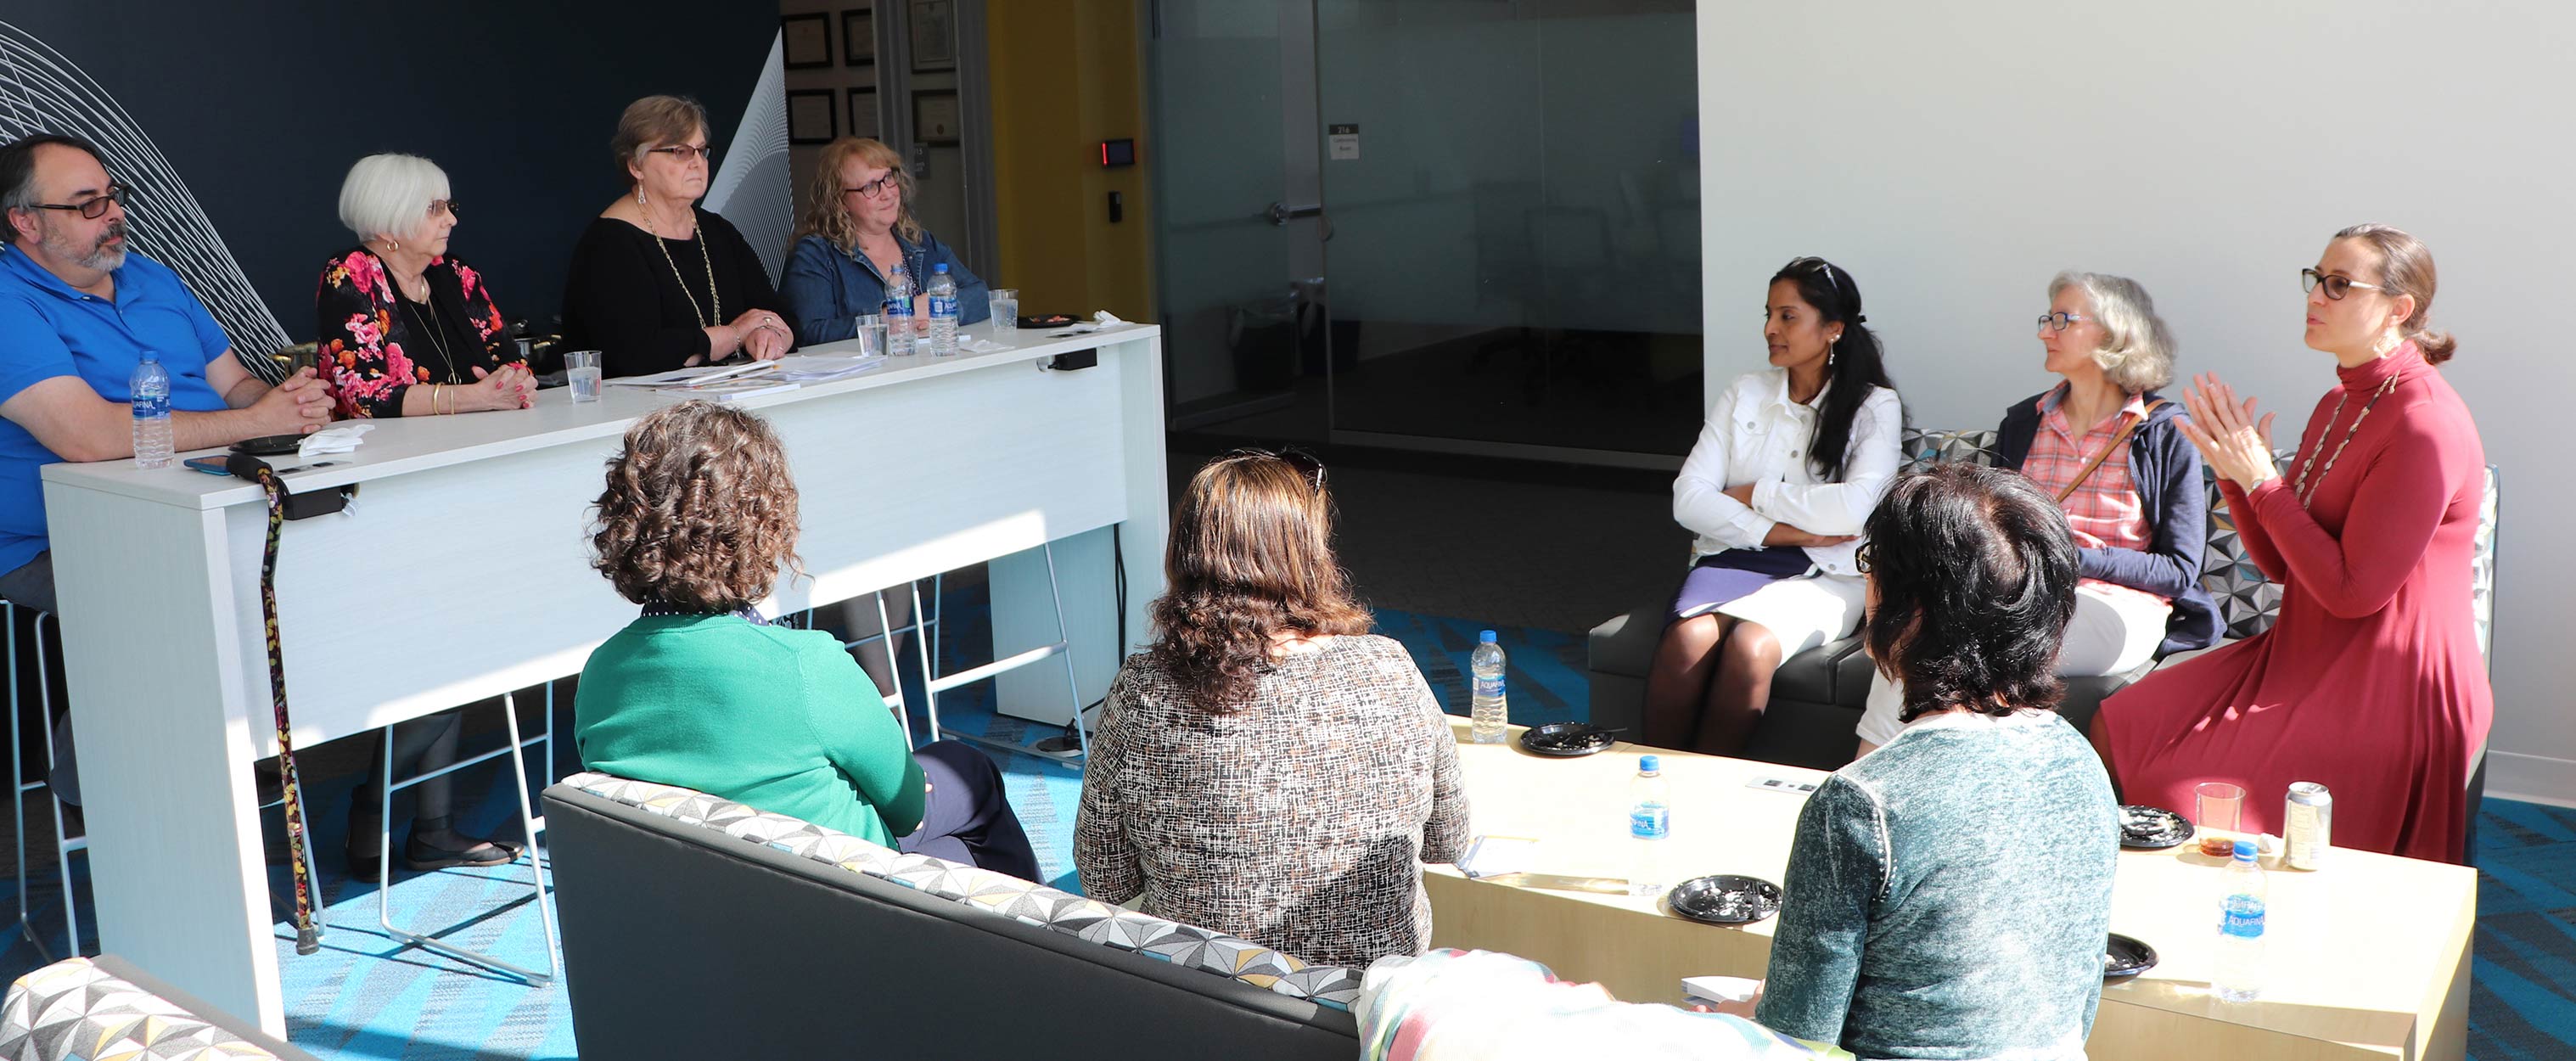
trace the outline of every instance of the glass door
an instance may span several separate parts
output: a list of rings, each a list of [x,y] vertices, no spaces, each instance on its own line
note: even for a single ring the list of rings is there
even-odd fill
[[[1238,0],[1157,0],[1150,14],[1153,129],[1162,317],[1171,428],[1215,445],[1322,443],[1328,434],[1329,308],[1325,299],[1323,241],[1329,235],[1316,166],[1313,0],[1249,3]]]

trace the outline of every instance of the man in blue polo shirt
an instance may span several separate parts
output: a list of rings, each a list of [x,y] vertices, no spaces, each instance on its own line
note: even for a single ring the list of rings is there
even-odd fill
[[[218,324],[170,268],[126,250],[125,188],[112,180],[94,148],[75,137],[39,133],[0,149],[0,300],[0,598],[48,612],[57,610],[39,469],[54,461],[105,461],[132,456],[130,376],[149,351],[169,372],[176,449],[218,447],[251,437],[315,431],[330,419],[330,397],[308,370],[272,389],[235,359]]]
[[[170,374],[175,449],[208,448],[258,436],[312,432],[329,421],[328,391],[307,370],[272,389],[235,359],[218,324],[169,267],[126,251],[125,189],[112,181],[95,149],[75,137],[39,133],[0,148],[0,598],[45,612],[58,611],[39,469],[55,461],[105,461],[132,456],[131,375],[149,351]],[[80,803],[68,714],[55,725],[53,789],[68,804]]]

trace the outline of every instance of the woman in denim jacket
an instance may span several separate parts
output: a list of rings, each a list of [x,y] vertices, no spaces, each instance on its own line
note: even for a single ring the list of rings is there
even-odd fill
[[[915,301],[912,317],[917,330],[927,330],[926,287],[935,267],[945,264],[956,284],[961,326],[989,319],[989,288],[948,247],[923,229],[908,208],[914,186],[895,150],[870,138],[843,137],[827,145],[808,190],[805,213],[779,288],[802,346],[849,339],[856,335],[855,316],[882,312],[887,277],[898,265],[908,273]]]
[[[2050,710],[2063,691],[2054,671],[2060,638],[2074,610],[2079,554],[2057,505],[2025,477],[1989,467],[1942,465],[1896,481],[1871,515],[1861,564],[1873,603],[1866,629],[1872,656],[1904,688],[1903,729],[1878,750],[1829,776],[1801,811],[1758,1020],[1789,1036],[1839,1044],[1862,1058],[2080,1059],[2098,1006],[2120,828],[2109,779],[2084,736]]]

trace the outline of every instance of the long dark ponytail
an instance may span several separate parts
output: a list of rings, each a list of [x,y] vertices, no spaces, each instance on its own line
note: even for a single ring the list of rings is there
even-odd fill
[[[1809,466],[1819,478],[1829,482],[1841,482],[1846,474],[1853,424],[1874,387],[1895,388],[1885,369],[1880,343],[1865,325],[1861,294],[1849,273],[1819,257],[1801,257],[1788,263],[1772,277],[1772,284],[1786,279],[1796,284],[1801,298],[1821,316],[1823,322],[1844,324],[1842,336],[1831,345],[1829,366],[1820,415],[1809,448]]]

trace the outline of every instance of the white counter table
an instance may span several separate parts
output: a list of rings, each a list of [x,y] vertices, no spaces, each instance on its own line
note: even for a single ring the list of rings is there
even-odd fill
[[[121,462],[49,465],[44,478],[102,944],[194,994],[283,1036],[278,949],[250,763],[276,752],[258,585],[267,505],[257,486],[180,467],[146,471]],[[1007,333],[1015,349],[986,355],[898,357],[866,375],[743,399],[782,435],[801,494],[803,581],[783,580],[767,609],[778,615],[1054,543],[1082,697],[1100,697],[1120,658],[1110,537],[1126,554],[1126,635],[1142,642],[1147,604],[1159,593],[1167,512],[1159,328],[1129,325],[1064,339],[1039,330]],[[288,476],[296,493],[361,484],[352,512],[287,523],[275,582],[297,745],[310,746],[576,673],[591,650],[636,614],[589,565],[588,512],[629,422],[680,397],[611,386],[600,403],[572,404],[565,389],[543,391],[534,410],[384,421],[341,464]],[[992,566],[997,650],[1006,656],[1054,630],[1044,565],[1015,557]],[[1002,695],[1044,696],[1045,714],[1067,717],[1061,672],[1035,667]],[[1099,365],[1076,371],[1042,371],[1053,354],[1098,349]]]

